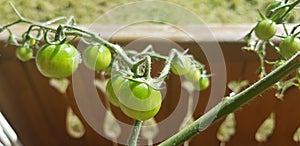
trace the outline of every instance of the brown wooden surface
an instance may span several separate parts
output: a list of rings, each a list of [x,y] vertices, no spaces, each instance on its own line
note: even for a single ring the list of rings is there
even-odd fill
[[[66,109],[70,104],[75,112],[82,118],[72,95],[66,98],[49,85],[49,80],[41,75],[36,68],[34,60],[24,63],[17,60],[14,54],[15,48],[11,46],[5,47],[4,42],[0,42],[0,109],[15,130],[25,146],[84,146],[107,145],[113,145],[110,141],[99,135],[83,120],[87,132],[82,138],[78,139],[71,138],[66,132],[65,123]],[[236,133],[230,140],[227,145],[233,146],[246,145],[270,145],[274,146],[293,145],[300,145],[299,143],[295,143],[292,138],[295,131],[300,125],[300,91],[295,88],[289,90],[283,100],[276,99],[274,95],[275,91],[271,89],[239,109],[235,114],[236,122]],[[226,41],[220,43],[225,58],[227,71],[227,81],[238,80],[249,80],[251,84],[259,79],[256,73],[258,66],[258,59],[255,54],[243,51],[239,48],[246,44],[238,41]],[[174,109],[178,103],[179,93],[179,78],[173,75],[168,80],[168,91],[167,96],[159,113],[156,117],[158,121],[162,120],[168,116]],[[255,133],[264,120],[269,116],[272,111],[276,114],[276,126],[274,132],[267,142],[260,143],[255,140]],[[221,121],[210,127],[205,131],[193,138],[190,145],[195,145],[216,146],[220,144],[216,136]],[[203,115],[210,94],[209,90],[202,92],[194,115],[195,118]],[[205,63],[209,67],[202,53],[195,43],[189,42],[178,42],[184,48],[190,48],[190,52],[195,55],[195,58]],[[113,108],[114,114],[123,121],[132,122],[129,118],[126,118],[118,109]],[[165,49],[167,45],[162,42],[151,42],[158,49]],[[123,40],[117,43],[124,45],[129,42]],[[273,54],[268,58],[277,58]],[[69,88],[69,93],[72,93],[72,88]],[[229,94],[228,88],[225,95]]]

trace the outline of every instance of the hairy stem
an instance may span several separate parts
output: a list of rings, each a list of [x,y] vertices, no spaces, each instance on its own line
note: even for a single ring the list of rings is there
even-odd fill
[[[279,67],[251,86],[238,94],[235,95],[235,96],[224,99],[218,104],[213,108],[190,125],[160,144],[159,146],[173,146],[182,144],[185,141],[191,138],[207,128],[214,123],[237,109],[250,100],[256,97],[266,90],[272,86],[284,77],[297,70],[300,66],[300,54],[299,52],[296,54],[284,64]]]
[[[131,132],[130,136],[128,140],[128,144],[126,145],[131,146],[136,146],[137,144],[137,142],[139,134],[142,124],[143,121],[137,120],[136,120]]]

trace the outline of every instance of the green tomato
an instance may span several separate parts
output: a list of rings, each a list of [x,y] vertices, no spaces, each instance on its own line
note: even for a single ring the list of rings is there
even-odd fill
[[[288,59],[298,52],[299,50],[300,52],[300,39],[296,37],[290,36],[286,37],[280,44],[279,46],[280,52],[279,50],[280,55],[287,59]]]
[[[201,79],[201,73],[200,69],[196,68],[194,68],[190,70],[185,76],[186,79],[191,82],[194,82],[199,80],[200,77]]]
[[[63,78],[67,77],[71,75],[76,71],[81,60],[80,58],[80,54],[76,49],[75,47],[68,43],[64,43],[62,44],[51,45],[47,44],[43,46],[43,47],[38,50],[36,58],[36,64],[39,71],[45,76],[51,78]]]
[[[110,50],[105,46],[103,45],[89,45],[85,50],[83,54],[83,60],[85,65],[90,69],[95,70],[97,71],[102,70],[106,68],[110,65],[112,59]]]
[[[146,120],[151,118],[155,116],[158,112],[161,106],[162,100],[162,96],[160,91],[154,89],[145,83],[143,83],[127,80],[120,88],[119,92],[117,95],[119,102],[120,107],[124,114],[131,118],[138,120]]]
[[[262,40],[268,40],[272,38],[276,33],[276,23],[273,21],[269,19],[265,19],[267,20],[261,20],[263,21],[259,22],[255,28],[255,33],[258,38]]]
[[[147,84],[143,83],[135,82],[133,81],[129,83],[130,88],[132,93],[134,96],[139,98],[140,99],[145,99],[149,97],[150,93],[150,88]]]
[[[208,88],[210,84],[210,81],[208,77],[202,77],[197,81],[199,82],[194,82],[194,86],[196,90],[202,91]]]
[[[33,56],[33,50],[31,48],[23,46],[19,47],[16,51],[16,55],[18,59],[24,62],[30,60]]]
[[[160,104],[151,110],[145,111],[141,111],[135,110],[126,106],[122,104],[120,104],[120,107],[124,114],[133,119],[138,120],[147,120],[153,117],[159,112],[161,105],[162,104]]]
[[[117,97],[117,93],[119,92],[120,88],[122,85],[126,80],[126,79],[118,75],[111,77],[108,82],[106,88],[106,92],[108,101],[112,104],[117,107],[119,107],[119,101]]]
[[[178,58],[175,58],[171,64],[171,70],[174,74],[179,75],[183,75],[188,73],[191,67],[191,64],[189,60],[184,58],[183,60],[182,60],[177,57]]]
[[[29,44],[30,46],[34,46],[36,44],[36,40],[32,38],[29,39]]]
[[[198,90],[202,91],[206,89],[207,89],[210,84],[209,78],[207,77],[202,77],[201,74],[201,70],[197,68],[192,68],[194,69],[191,69],[189,73],[185,75],[185,77],[188,81],[192,82],[196,90]]]

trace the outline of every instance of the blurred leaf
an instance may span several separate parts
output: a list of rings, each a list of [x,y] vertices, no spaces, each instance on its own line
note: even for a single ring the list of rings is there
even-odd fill
[[[294,141],[299,143],[300,141],[300,126],[296,131],[293,136],[293,139]]]
[[[260,142],[262,142],[267,141],[268,137],[272,134],[275,127],[275,114],[273,113],[271,113],[269,117],[265,120],[259,128],[255,135],[256,140]]]
[[[106,85],[108,81],[109,80],[105,80],[95,79],[94,81],[94,85],[98,88],[104,93],[106,92]]]
[[[143,122],[143,126],[141,130],[141,136],[149,140],[153,140],[158,133],[159,131],[157,124],[154,118],[150,118],[152,119],[149,119]]]
[[[246,80],[242,80],[244,81],[230,81],[228,84],[228,88],[235,93],[239,93],[242,89],[248,85],[250,83]]]
[[[220,126],[218,130],[217,137],[220,141],[225,142],[229,141],[231,137],[235,134],[235,126],[236,124],[235,117],[233,113],[229,114]]]
[[[49,84],[56,89],[61,93],[63,94],[67,92],[66,91],[70,83],[68,79],[64,78],[62,79],[50,79]]]
[[[113,139],[117,139],[120,135],[121,134],[121,130],[120,126],[117,121],[113,115],[111,111],[107,111],[106,114],[104,121],[103,130],[104,128],[104,133],[109,137]]]
[[[86,130],[85,129],[81,121],[77,116],[78,115],[75,115],[73,111],[69,106],[67,110],[66,121],[66,128],[69,135],[74,138],[80,138],[84,135]]]

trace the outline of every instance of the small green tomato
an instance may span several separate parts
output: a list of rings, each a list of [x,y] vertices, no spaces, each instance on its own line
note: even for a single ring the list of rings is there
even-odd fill
[[[273,21],[269,19],[265,19],[267,20],[263,20],[259,22],[255,28],[255,33],[258,38],[262,40],[266,40],[264,41],[271,39],[276,33],[276,23]]]
[[[119,103],[120,107],[124,114],[128,115],[127,116],[137,120],[146,120],[151,118],[155,116],[158,112],[161,106],[162,99],[161,92],[154,89],[145,83],[142,83],[128,80],[127,82],[122,85],[119,91],[118,95]]]
[[[199,82],[195,82],[194,85],[197,90],[202,91],[208,88],[210,84],[210,81],[208,77],[202,77],[197,81]]]
[[[34,38],[30,38],[29,40],[29,44],[30,46],[34,46],[36,44],[36,40]]]
[[[30,60],[33,56],[33,50],[31,48],[23,46],[19,47],[16,51],[16,55],[18,59],[24,62]]]
[[[290,36],[286,37],[280,44],[279,46],[280,52],[279,50],[280,55],[287,59],[291,58],[291,57],[299,51],[300,51],[300,39],[296,37],[292,36]]]
[[[194,82],[199,80],[200,77],[201,79],[201,73],[200,69],[196,68],[194,68],[190,70],[185,76],[186,79],[191,82]]]
[[[85,65],[90,69],[97,71],[105,69],[110,65],[112,59],[110,50],[105,46],[103,45],[89,45],[85,50],[83,54],[83,60]]]
[[[197,68],[194,68],[190,70],[190,72],[185,75],[185,78],[189,81],[193,83],[195,89],[198,90],[202,91],[206,89],[207,89],[210,84],[209,78],[207,77],[203,77],[201,74],[201,70]]]
[[[69,76],[73,74],[77,69],[81,59],[80,60],[80,55],[76,48],[70,44],[68,43],[65,43],[61,44],[53,44],[51,45],[47,44],[38,50],[36,58],[36,64],[39,71],[45,76],[51,78],[64,78]]]
[[[188,73],[191,67],[191,64],[189,60],[185,58],[182,59],[182,60],[177,57],[176,57],[171,64],[171,70],[174,74],[179,75],[184,75]]]
[[[124,78],[119,75],[117,75],[110,78],[108,82],[106,88],[107,98],[110,103],[117,107],[119,107],[119,101],[117,97],[117,93],[119,92],[120,88],[122,85],[123,84],[124,84],[127,79]]]

